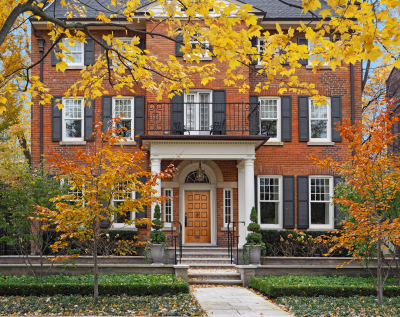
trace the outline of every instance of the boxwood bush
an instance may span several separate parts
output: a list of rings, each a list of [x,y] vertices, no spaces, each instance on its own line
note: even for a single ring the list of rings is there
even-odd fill
[[[0,276],[0,296],[44,296],[52,296],[57,294],[62,295],[92,295],[94,288],[93,275],[66,276],[64,275],[48,276],[43,279],[36,279],[30,276]],[[179,278],[171,274],[164,275],[158,274],[151,275],[137,274],[120,274],[116,275],[99,275],[99,295],[108,295],[155,295],[189,293],[189,286],[186,280]]]
[[[366,296],[377,295],[371,278],[339,276],[297,276],[287,275],[279,277],[272,276],[268,277],[259,277],[251,278],[249,285],[252,288],[258,290],[271,297],[294,296],[312,297],[317,296],[348,297],[357,295]],[[389,278],[384,287],[384,295],[389,297],[400,296],[400,289],[395,278]]]

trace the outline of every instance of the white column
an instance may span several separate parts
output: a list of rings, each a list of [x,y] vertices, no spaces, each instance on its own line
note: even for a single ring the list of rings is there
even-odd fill
[[[157,158],[151,158],[151,171],[155,173],[160,173],[161,171],[161,159]],[[158,192],[154,195],[157,196],[161,196],[161,180],[159,179],[158,178],[157,183],[154,187],[157,191]],[[154,213],[154,209],[156,204],[153,204],[151,207],[151,219],[153,219]]]
[[[245,199],[244,206],[245,221],[246,229],[246,236],[247,234],[247,226],[250,222],[250,218],[251,210],[255,203],[254,198],[254,159],[244,159],[244,182],[245,192],[244,201]]]
[[[238,171],[238,221],[246,221],[245,206],[245,184],[244,166],[243,161],[241,164],[237,165]],[[246,235],[246,227],[242,224],[238,224],[239,244],[240,248],[246,241],[245,239]]]

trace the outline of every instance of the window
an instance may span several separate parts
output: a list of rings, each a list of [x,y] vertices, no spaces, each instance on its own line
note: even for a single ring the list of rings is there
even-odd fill
[[[333,206],[331,203],[331,196],[333,196],[333,181],[332,177],[310,177],[310,228],[333,228]]]
[[[310,141],[326,141],[331,142],[331,118],[329,108],[330,110],[330,99],[328,99],[327,103],[319,105],[315,104],[314,100],[310,99],[309,104],[310,102]]]
[[[133,137],[133,131],[134,127],[133,125],[134,119],[134,113],[133,109],[134,99],[132,98],[113,98],[113,118],[116,118],[118,115],[122,120],[118,123],[117,128],[124,128],[119,133],[122,137],[129,138]]]
[[[209,50],[210,46],[209,42],[206,40],[201,40],[201,36],[203,36],[199,33],[195,33],[195,34],[191,36],[193,38],[189,42],[190,45],[191,43],[192,49],[196,49],[196,45],[200,43],[201,49],[206,49],[205,53],[200,55],[201,59],[212,59],[211,55]],[[199,40],[200,38],[200,42]]]
[[[84,65],[84,43],[81,43],[74,41],[74,45],[71,45],[69,39],[64,39],[63,43],[66,49],[67,49],[71,52],[64,51],[65,57],[65,62],[70,66],[80,66]]]
[[[212,120],[212,113],[211,92],[190,92],[189,94],[185,94],[185,107],[184,111],[185,123],[186,130],[191,134],[209,134],[211,124]]]
[[[83,117],[84,113],[83,102],[83,98],[79,98],[75,99],[71,98],[63,98],[63,115],[62,113],[63,121],[63,141],[84,141],[84,122]]]
[[[124,201],[128,199],[131,200],[135,198],[135,193],[131,191],[130,187],[128,182],[122,182],[116,184],[114,191],[114,195],[112,203],[114,207],[118,207],[124,203]],[[134,220],[134,214],[130,210],[122,214],[120,213],[113,215],[113,228],[118,229],[128,227],[134,227],[134,224],[128,226],[126,223],[127,221]]]
[[[324,58],[318,54],[310,54],[310,57],[308,61],[308,64],[311,65],[314,60],[316,60],[323,63],[323,65],[328,65],[329,62],[325,62]],[[316,46],[316,52],[323,52],[325,49],[321,43],[320,45]],[[309,39],[308,42],[308,49],[310,53],[311,51],[312,50],[313,50],[315,44],[311,43]],[[328,41],[330,41],[330,37],[323,37],[323,40]]]
[[[282,206],[281,199],[282,195],[281,176],[260,176],[258,184],[259,190],[259,222],[262,227],[277,228],[282,228]]]
[[[169,199],[165,201],[164,206],[164,221],[168,223],[173,221],[173,203],[172,199]],[[172,189],[164,189],[164,196],[168,197],[172,197],[173,196],[173,192]]]
[[[112,61],[112,65],[114,66],[118,66],[121,62],[118,56],[114,53],[113,54],[114,58]],[[131,40],[132,42],[132,38],[128,38],[124,37],[125,38],[118,38],[121,42],[130,46],[132,45]],[[127,52],[126,51],[125,45],[122,45],[121,50],[119,51],[122,55]],[[131,62],[125,59],[121,58],[125,65],[130,66],[131,66]]]
[[[260,130],[262,135],[270,136],[270,141],[275,142],[280,142],[280,121],[279,123],[280,115],[280,98],[260,98],[260,110],[261,128]]]
[[[260,65],[261,63],[262,58],[263,60],[263,55],[265,51],[266,40],[267,39],[261,37],[257,38],[257,46],[258,52],[260,56],[258,59],[258,63],[256,64]],[[278,46],[275,50],[275,54],[279,55],[281,54],[281,50]]]
[[[225,189],[224,192],[224,224],[227,225],[228,225],[228,223],[233,221],[233,213],[232,194],[232,190],[230,189]]]

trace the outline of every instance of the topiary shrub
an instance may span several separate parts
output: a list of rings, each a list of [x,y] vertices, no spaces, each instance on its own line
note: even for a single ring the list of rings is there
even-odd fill
[[[164,227],[162,222],[161,219],[161,214],[160,207],[158,204],[155,206],[154,213],[154,218],[152,222],[151,227],[155,230],[150,233],[150,238],[152,243],[155,244],[160,244],[163,242],[165,242],[166,238],[165,234],[161,231],[160,230]]]
[[[260,245],[261,247],[262,253],[262,257],[264,257],[266,248],[265,245],[262,240],[263,239],[262,234],[258,233],[260,229],[260,225],[258,223],[258,215],[256,210],[253,206],[250,214],[250,218],[251,222],[247,227],[247,230],[251,232],[246,237],[246,244],[244,244],[243,249],[242,258],[243,264],[249,264],[251,260],[251,251],[254,247],[256,245]]]

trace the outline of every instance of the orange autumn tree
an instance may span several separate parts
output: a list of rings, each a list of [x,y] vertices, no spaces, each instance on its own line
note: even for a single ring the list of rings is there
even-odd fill
[[[350,120],[345,120],[342,125],[338,127],[343,138],[349,142],[349,149],[352,153],[346,162],[340,162],[328,157],[322,160],[313,157],[314,162],[322,168],[329,168],[344,178],[347,192],[340,196],[336,195],[333,202],[343,207],[345,211],[345,218],[342,222],[343,228],[340,236],[333,239],[338,243],[330,251],[343,247],[349,250],[354,259],[377,258],[377,270],[376,279],[373,277],[378,296],[378,301],[382,304],[383,294],[383,287],[388,275],[390,267],[395,258],[387,255],[387,249],[392,245],[400,245],[400,221],[399,216],[393,214],[392,207],[400,191],[400,168],[399,157],[388,151],[388,147],[397,136],[392,131],[392,126],[399,120],[399,116],[392,116],[390,105],[381,106],[378,114],[367,122],[351,125]]]
[[[102,124],[95,125],[95,131],[92,135],[95,139],[93,146],[83,150],[77,150],[74,162],[55,153],[51,161],[51,168],[57,171],[57,178],[71,186],[69,194],[59,195],[51,200],[55,205],[55,210],[51,210],[45,207],[37,206],[38,214],[34,220],[48,221],[46,227],[51,223],[56,226],[55,230],[62,233],[59,238],[51,247],[55,252],[67,248],[70,240],[82,242],[89,246],[87,251],[93,256],[94,272],[94,303],[98,301],[98,248],[102,233],[100,229],[100,221],[109,220],[111,224],[119,217],[123,217],[126,225],[142,223],[151,224],[150,219],[134,220],[133,213],[143,210],[143,206],[164,202],[166,198],[162,196],[157,196],[154,187],[159,179],[173,176],[174,169],[172,165],[160,173],[148,172],[141,167],[146,155],[144,151],[135,152],[118,150],[114,149],[122,144],[128,139],[121,136],[122,128],[117,128],[119,119],[118,117],[105,134],[102,130]],[[124,245],[119,245],[115,251],[121,253],[125,252]],[[123,201],[116,204],[112,203],[115,197],[123,197]],[[58,256],[54,260],[64,260],[66,256]],[[143,184],[140,179],[144,177],[148,179]],[[135,198],[131,193],[136,193]],[[71,255],[66,258],[76,257]],[[132,213],[132,217],[128,216]]]

